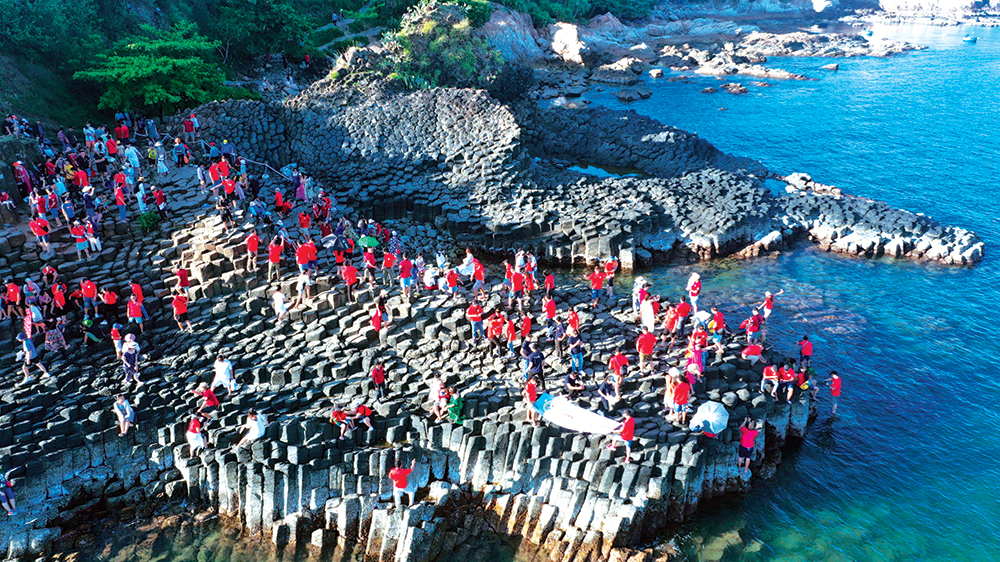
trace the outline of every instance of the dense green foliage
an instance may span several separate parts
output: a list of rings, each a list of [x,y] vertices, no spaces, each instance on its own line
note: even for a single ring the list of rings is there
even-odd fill
[[[149,233],[157,228],[161,218],[157,212],[150,211],[145,213],[144,213],[137,218],[137,224],[144,232]]]
[[[205,9],[197,14],[194,20],[205,35],[219,42],[218,49],[223,61],[227,62],[231,57],[244,60],[274,52],[282,52],[301,41],[311,29],[305,17],[297,11],[290,0],[217,0],[206,4]]]
[[[466,3],[440,2],[436,0],[424,0],[403,16],[399,31],[387,35],[386,39],[393,44],[393,55],[387,59],[391,78],[401,80],[406,87],[431,87],[440,85],[474,87],[484,87],[499,71],[503,63],[502,55],[482,39],[473,36],[473,26],[470,20],[470,7]]]
[[[620,18],[627,19],[636,19],[645,17],[658,2],[657,0],[499,0],[499,3],[517,11],[524,12],[530,15],[535,25],[540,26],[557,21],[564,21],[573,22],[583,20],[601,14],[609,12]]]
[[[210,41],[198,34],[193,24],[178,24],[162,31],[147,25],[142,26],[142,35],[121,41],[110,55],[99,55],[93,67],[75,73],[74,78],[101,83],[106,88],[99,101],[100,109],[152,109],[172,111],[183,107],[204,103],[224,94],[230,95],[235,92],[222,90],[225,74],[205,60],[219,45],[219,41]]]

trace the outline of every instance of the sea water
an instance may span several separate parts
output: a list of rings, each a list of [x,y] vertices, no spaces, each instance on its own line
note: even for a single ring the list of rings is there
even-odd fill
[[[748,78],[730,78],[751,88],[748,96],[698,93],[704,87],[721,83],[713,78],[695,77],[696,84],[647,79],[654,95],[648,100],[622,105],[610,91],[588,95],[592,102],[634,110],[703,136],[724,151],[756,158],[778,172],[806,171],[816,180],[976,231],[986,242],[986,260],[971,269],[827,254],[807,245],[777,256],[748,261],[724,260],[695,267],[674,267],[642,272],[663,296],[678,297],[692,268],[703,272],[703,303],[718,303],[735,326],[768,291],[786,291],[778,299],[769,337],[782,351],[795,352],[795,342],[806,333],[815,344],[815,365],[822,379],[835,369],[844,377],[838,417],[831,417],[824,392],[818,417],[802,443],[787,451],[775,478],[756,482],[750,494],[705,507],[692,521],[663,535],[689,561],[1000,561],[1000,506],[995,489],[1000,477],[1000,419],[998,403],[996,323],[1000,280],[996,243],[1000,229],[1000,160],[995,112],[1000,84],[1000,30],[973,29],[980,38],[975,46],[960,42],[967,29],[924,26],[876,26],[874,35],[924,44],[931,49],[886,59],[775,59],[769,64],[818,79],[810,82],[772,81],[773,88],[755,87]],[[81,559],[189,561],[260,559],[262,555],[244,557],[214,528],[130,549],[120,533]],[[495,544],[477,549],[478,558],[499,562],[514,559],[509,545]],[[819,69],[831,61],[841,64],[838,73]]]
[[[787,453],[775,479],[757,483],[749,496],[710,508],[665,540],[673,540],[688,560],[851,561],[1000,561],[1000,505],[995,487],[1000,476],[1000,417],[997,413],[998,344],[996,326],[1000,279],[996,243],[1000,229],[1000,160],[997,109],[1000,105],[1000,29],[915,26],[875,26],[875,37],[915,42],[930,49],[890,58],[820,59],[772,59],[768,65],[813,77],[815,81],[770,81],[772,88],[756,87],[749,78],[727,77],[750,88],[749,95],[703,94],[699,90],[722,82],[699,76],[689,83],[647,77],[654,96],[636,103],[620,103],[609,91],[590,94],[589,101],[635,111],[702,136],[726,152],[753,157],[779,173],[806,172],[818,181],[975,231],[986,243],[986,259],[976,267],[962,268],[837,256],[806,247],[775,257],[742,262],[726,261],[703,266],[703,301],[724,303],[732,325],[741,321],[766,290],[786,290],[777,300],[771,340],[791,353],[802,334],[815,341],[815,365],[821,379],[837,369],[844,379],[838,417],[831,416],[826,402],[803,443]],[[679,295],[689,269],[668,268],[647,273],[662,294]],[[960,41],[970,31],[980,39],[972,45]],[[820,66],[839,62],[839,72],[820,70]]]

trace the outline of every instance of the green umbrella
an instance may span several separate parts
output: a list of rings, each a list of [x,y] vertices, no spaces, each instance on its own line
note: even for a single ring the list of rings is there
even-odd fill
[[[359,239],[358,244],[364,247],[374,247],[379,245],[379,241],[375,238],[371,236],[366,236]]]

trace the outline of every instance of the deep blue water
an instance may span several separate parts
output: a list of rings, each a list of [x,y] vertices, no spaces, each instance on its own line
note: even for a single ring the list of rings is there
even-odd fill
[[[754,157],[778,172],[806,171],[816,180],[976,231],[987,244],[985,261],[974,268],[952,268],[887,260],[866,260],[830,255],[808,247],[776,257],[747,262],[722,262],[705,266],[705,296],[744,312],[768,290],[785,289],[774,323],[779,343],[791,351],[798,336],[808,333],[817,343],[815,365],[824,378],[831,368],[841,372],[845,384],[838,418],[831,418],[826,403],[802,446],[787,455],[775,480],[759,484],[746,498],[715,507],[665,540],[674,540],[690,560],[857,561],[1000,561],[1000,503],[994,487],[1000,478],[1000,416],[997,412],[995,309],[1000,299],[1000,269],[995,255],[1000,227],[1000,193],[995,186],[1000,169],[996,112],[1000,79],[1000,30],[974,29],[979,44],[967,45],[959,40],[970,28],[876,26],[876,37],[890,36],[929,46],[929,50],[886,59],[773,59],[769,65],[818,78],[811,82],[771,81],[772,88],[754,87],[750,78],[729,78],[751,88],[749,96],[698,93],[718,80],[699,76],[695,84],[646,79],[654,93],[650,99],[623,105],[607,92],[589,94],[590,101],[617,108],[627,108],[701,135],[726,152]],[[667,268],[650,273],[660,288],[682,288],[688,268]],[[838,73],[819,69],[830,61],[841,64]]]

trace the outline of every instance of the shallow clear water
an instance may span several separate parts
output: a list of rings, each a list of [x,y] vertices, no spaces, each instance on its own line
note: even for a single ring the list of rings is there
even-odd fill
[[[773,82],[773,88],[753,87],[749,78],[729,78],[751,88],[750,95],[700,94],[701,88],[720,83],[713,78],[698,78],[696,85],[647,79],[654,97],[625,105],[608,92],[590,94],[589,100],[617,108],[625,107],[699,134],[727,152],[755,157],[778,172],[808,172],[813,178],[975,231],[987,242],[986,261],[974,268],[953,268],[836,256],[809,249],[740,264],[723,263],[706,266],[705,299],[750,303],[766,290],[785,289],[775,323],[786,346],[807,332],[816,342],[816,365],[823,378],[831,368],[841,372],[845,384],[838,418],[823,410],[802,446],[787,456],[775,480],[757,486],[747,498],[713,508],[672,536],[689,560],[1000,560],[1000,506],[995,495],[1000,417],[995,410],[997,345],[994,330],[1000,273],[994,253],[1000,224],[1000,194],[995,186],[1000,170],[995,112],[1000,71],[1000,30],[975,29],[980,43],[970,46],[959,41],[968,29],[919,26],[881,26],[875,33],[930,46],[930,50],[888,59],[841,59],[838,73],[818,69],[830,59],[773,59],[769,64],[819,79],[811,82]],[[687,270],[672,268],[651,274],[681,289]]]
[[[717,80],[698,77],[698,85],[649,80],[654,96],[626,107],[700,134],[727,152],[755,157],[781,172],[804,171],[820,181],[974,230],[987,242],[987,259],[976,268],[950,268],[886,260],[864,260],[831,255],[806,247],[779,256],[745,262],[723,261],[703,266],[705,301],[722,303],[732,324],[768,291],[782,288],[770,338],[790,351],[800,335],[809,334],[816,343],[816,366],[823,377],[833,368],[844,374],[844,388],[839,417],[831,418],[825,406],[802,445],[787,454],[775,479],[757,484],[751,494],[705,510],[696,520],[662,539],[675,541],[687,560],[806,561],[1000,561],[1000,506],[993,488],[1000,477],[1000,418],[995,409],[997,345],[994,326],[1000,273],[994,254],[1000,228],[1000,194],[995,186],[1000,172],[995,117],[1000,79],[1000,29],[976,30],[978,45],[962,44],[963,28],[876,27],[876,36],[889,35],[930,46],[930,50],[888,59],[839,60],[839,73],[818,70],[829,59],[774,60],[772,65],[819,78],[813,82],[776,82],[768,89],[751,86],[750,79],[735,78],[752,89],[748,96],[698,93]],[[127,550],[99,558],[120,561],[152,559],[174,562],[236,558],[216,532],[178,537],[172,548]],[[661,293],[681,290],[690,268],[676,267],[644,273]],[[497,545],[480,549],[498,561],[510,561],[509,549]],[[622,108],[610,91],[589,96],[592,101]]]

